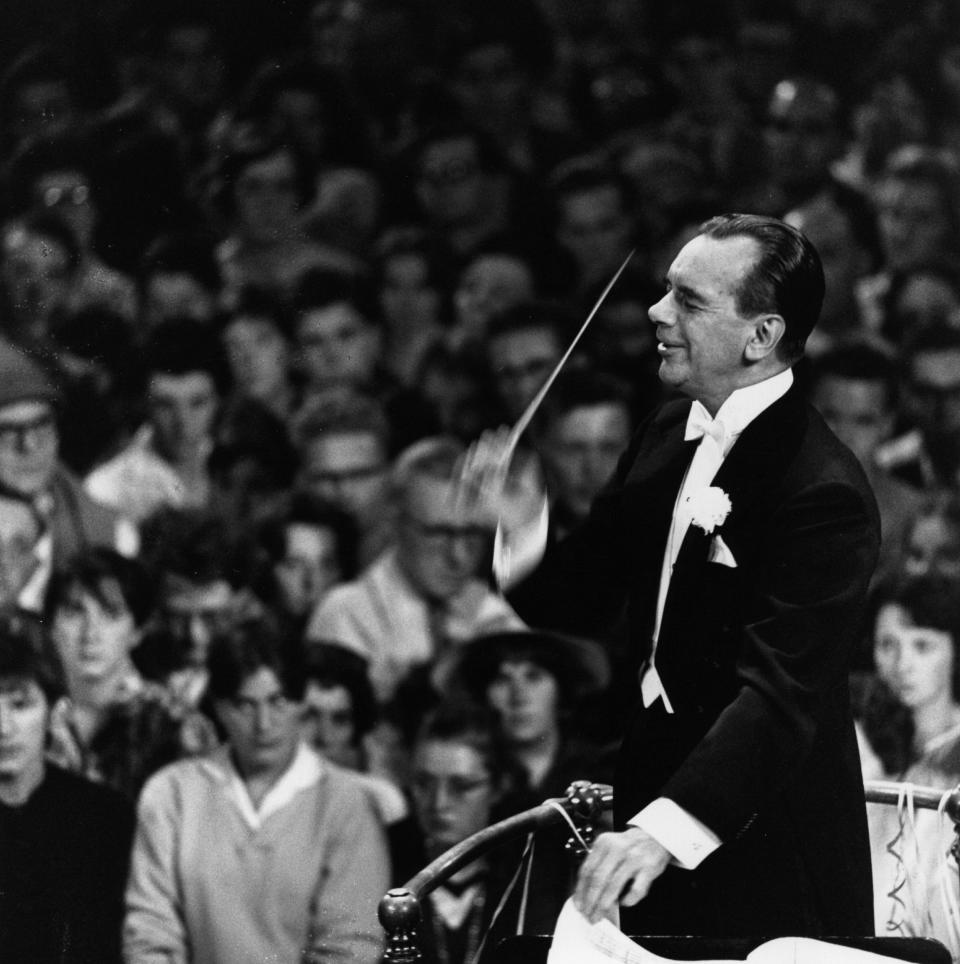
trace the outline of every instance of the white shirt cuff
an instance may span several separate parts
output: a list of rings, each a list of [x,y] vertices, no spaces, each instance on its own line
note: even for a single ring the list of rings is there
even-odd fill
[[[508,532],[499,524],[495,535],[493,555],[493,575],[500,590],[508,590],[518,583],[538,566],[546,550],[549,525],[549,506],[545,497],[539,512],[530,520]]]
[[[720,846],[721,840],[714,832],[670,799],[661,797],[653,801],[627,823],[642,829],[670,852],[676,864],[687,870],[696,869],[700,863]]]

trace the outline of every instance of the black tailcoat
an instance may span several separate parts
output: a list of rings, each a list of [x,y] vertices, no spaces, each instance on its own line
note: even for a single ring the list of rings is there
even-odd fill
[[[736,559],[736,568],[709,561],[711,536],[691,524],[670,579],[655,661],[676,713],[638,706],[623,743],[614,787],[618,827],[659,795],[671,799],[718,834],[723,844],[694,871],[670,867],[633,914],[624,914],[624,929],[634,933],[726,936],[860,934],[872,933],[871,880],[862,783],[848,696],[847,671],[860,633],[864,599],[879,549],[879,522],[872,492],[856,461],[794,387],[745,428],[712,482],[728,494],[733,509],[718,531]],[[649,655],[665,543],[679,486],[698,443],[683,440],[689,401],[674,401],[657,410],[639,430],[585,524],[549,551],[542,565],[510,598],[529,621],[589,634],[611,624],[624,610],[638,665]]]

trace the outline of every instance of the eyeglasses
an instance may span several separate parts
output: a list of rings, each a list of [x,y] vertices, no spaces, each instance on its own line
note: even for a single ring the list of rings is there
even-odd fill
[[[50,444],[56,437],[56,422],[52,413],[46,413],[24,422],[0,421],[0,449],[8,450],[19,450],[25,448],[28,442],[32,442],[46,445]]]
[[[85,185],[76,185],[71,188],[51,187],[44,191],[42,198],[43,205],[48,208],[53,208],[61,206],[80,206],[87,203],[90,198],[90,189]]]

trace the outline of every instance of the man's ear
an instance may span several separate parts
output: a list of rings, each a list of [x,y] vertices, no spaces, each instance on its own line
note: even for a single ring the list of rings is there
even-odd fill
[[[779,314],[766,314],[758,317],[752,324],[752,329],[745,347],[744,352],[746,361],[753,363],[761,361],[773,354],[785,334],[786,325],[784,320]]]

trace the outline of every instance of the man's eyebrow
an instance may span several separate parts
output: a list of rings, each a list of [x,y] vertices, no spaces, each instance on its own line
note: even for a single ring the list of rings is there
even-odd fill
[[[663,281],[664,287],[675,291],[686,297],[694,299],[699,299],[703,296],[697,290],[684,283],[671,280],[669,276],[664,276]]]

